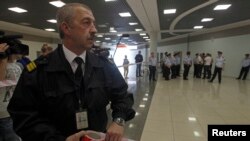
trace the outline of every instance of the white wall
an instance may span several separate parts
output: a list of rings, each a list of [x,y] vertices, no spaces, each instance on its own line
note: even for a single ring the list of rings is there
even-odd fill
[[[225,76],[237,77],[239,74],[241,67],[241,61],[244,57],[246,53],[250,53],[250,34],[246,34],[248,35],[243,35],[230,37],[214,39],[207,40],[194,42],[191,42],[189,46],[189,50],[191,51],[191,56],[194,57],[196,52],[197,53],[201,53],[203,52],[207,53],[211,53],[214,59],[217,55],[217,51],[222,51],[224,56],[226,60],[225,70],[222,74]],[[158,47],[157,51],[159,52],[163,52],[168,51],[168,52],[179,51],[183,51],[184,54],[187,50],[187,44],[179,44],[175,45],[171,45],[169,46]],[[249,79],[250,78],[250,74],[249,73],[248,78]]]

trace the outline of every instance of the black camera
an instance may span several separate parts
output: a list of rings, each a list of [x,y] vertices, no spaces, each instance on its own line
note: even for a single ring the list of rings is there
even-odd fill
[[[21,35],[5,35],[5,33],[1,31],[0,32],[0,43],[6,43],[10,46],[9,47],[5,52],[0,52],[0,58],[4,58],[9,56],[10,55],[14,54],[29,55],[29,46],[21,43],[21,41],[17,39],[23,38],[23,36]]]

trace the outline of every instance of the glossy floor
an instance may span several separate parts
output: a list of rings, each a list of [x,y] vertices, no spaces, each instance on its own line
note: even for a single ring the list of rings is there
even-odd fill
[[[190,78],[189,80],[183,80],[182,77],[170,81],[166,81],[159,75],[157,83],[148,81],[148,77],[136,78],[134,81],[132,76],[131,80],[134,84],[134,88],[129,84],[135,93],[135,104],[134,106],[137,112],[137,116],[131,121],[127,125],[125,136],[138,141],[151,141],[155,140],[160,141],[207,141],[207,124],[250,124],[250,80],[236,80],[233,78],[223,77],[220,85],[216,80],[212,83],[207,82],[207,80]]]

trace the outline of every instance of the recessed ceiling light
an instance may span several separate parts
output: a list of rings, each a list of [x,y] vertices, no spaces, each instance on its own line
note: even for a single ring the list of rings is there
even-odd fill
[[[57,23],[57,20],[53,19],[51,19],[46,21],[53,23]]]
[[[142,31],[142,29],[135,29],[135,31]]]
[[[114,33],[118,32],[115,30],[110,30],[110,32]]]
[[[131,23],[128,24],[130,25],[137,25],[139,24],[135,22],[131,22]]]
[[[118,14],[122,17],[131,17],[131,14],[129,12],[125,12],[124,13],[120,13]]]
[[[19,13],[29,12],[27,10],[17,7],[10,7],[12,8],[8,8],[9,10]]]
[[[105,0],[105,2],[108,2],[115,1],[117,0]]]
[[[48,31],[55,31],[55,29],[50,28],[48,28],[44,30]]]
[[[145,36],[142,38],[147,39],[150,37]]]
[[[99,35],[101,34],[95,36],[99,37],[103,37],[103,35]]]
[[[144,40],[150,41],[150,39],[146,39]]]
[[[213,9],[216,10],[224,10],[228,9],[231,5],[232,4],[221,4],[223,5],[218,5]]]
[[[203,22],[209,22],[213,20],[213,18],[204,18],[200,21]]]
[[[119,37],[123,35],[121,34],[117,34],[118,37],[119,35]]]
[[[176,13],[176,9],[165,9],[163,13],[166,14],[172,14]]]
[[[146,33],[140,33],[141,36],[146,36]]]
[[[194,26],[194,29],[202,29],[204,27],[202,26]]]
[[[49,4],[56,6],[57,7],[61,7],[65,5],[65,3],[59,0],[55,1],[48,2],[51,3]]]
[[[111,38],[105,38],[105,40],[111,40]]]
[[[98,40],[94,42],[99,43],[102,42]]]

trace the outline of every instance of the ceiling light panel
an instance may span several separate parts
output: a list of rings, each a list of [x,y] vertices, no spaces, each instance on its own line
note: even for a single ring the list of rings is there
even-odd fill
[[[47,20],[48,22],[53,23],[57,23],[57,20],[53,19],[49,19],[51,20]]]
[[[176,9],[166,9],[162,12],[165,14],[172,14],[176,13]]]
[[[55,31],[55,29],[50,28],[48,28],[44,30],[48,31]]]
[[[194,26],[194,29],[202,29],[204,27],[202,26]]]
[[[110,2],[115,1],[117,0],[105,0],[105,2]]]
[[[65,5],[65,3],[59,0],[55,1],[48,2],[50,3],[50,4],[56,7],[61,7]]]
[[[132,26],[133,25],[137,25],[139,24],[135,22],[132,22],[128,24]]]
[[[223,5],[218,5],[213,9],[216,10],[224,10],[228,9],[231,5],[232,4],[221,4]]]
[[[131,17],[131,14],[128,12],[122,12],[124,13],[120,13],[118,14],[122,17]]]
[[[204,18],[200,21],[203,22],[208,22],[213,21],[213,18]]]
[[[27,10],[17,7],[12,7],[10,8],[7,9],[14,12],[20,13],[29,12]]]

